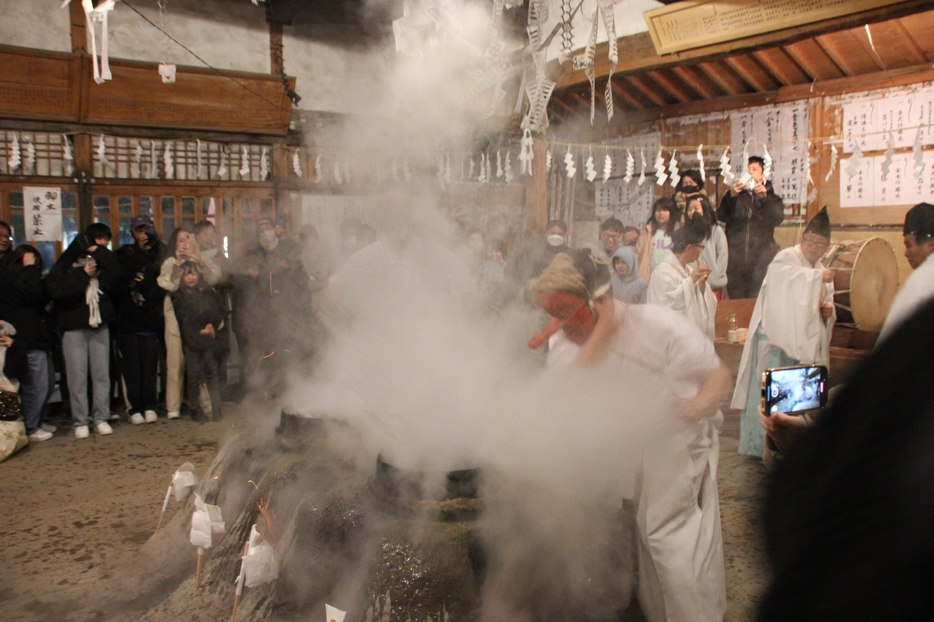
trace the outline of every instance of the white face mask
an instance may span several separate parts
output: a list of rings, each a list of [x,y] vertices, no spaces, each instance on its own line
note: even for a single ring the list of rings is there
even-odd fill
[[[546,240],[549,245],[556,247],[563,245],[565,241],[565,237],[559,234],[552,234],[547,236]]]
[[[277,241],[277,238],[274,230],[266,230],[260,233],[259,238],[260,243],[263,247],[268,249],[273,247]]]

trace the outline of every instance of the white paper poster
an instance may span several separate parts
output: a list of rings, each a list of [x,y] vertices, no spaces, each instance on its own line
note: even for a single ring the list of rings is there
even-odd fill
[[[25,238],[30,241],[49,241],[53,242],[62,240],[62,218],[61,189],[50,187],[23,187],[24,198]]]
[[[731,153],[732,171],[738,177],[746,173],[747,166],[742,155],[748,148],[748,155],[763,156],[766,148],[772,158],[772,171],[770,179],[776,193],[782,196],[786,205],[805,203],[808,191],[807,179],[808,101],[800,100],[777,106],[758,107],[731,114]]]
[[[903,205],[908,201],[907,196],[909,188],[910,170],[909,164],[910,154],[895,154],[892,159],[887,176],[882,174],[882,163],[885,159],[885,155],[873,157],[873,173],[876,178],[873,190],[873,205],[882,206]]]
[[[858,141],[863,152],[880,150],[881,134],[876,133],[881,127],[881,112],[882,102],[860,100],[844,104],[844,153],[849,153],[853,151],[854,142]]]

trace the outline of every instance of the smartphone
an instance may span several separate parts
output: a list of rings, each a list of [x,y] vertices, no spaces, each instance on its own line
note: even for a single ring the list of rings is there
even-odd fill
[[[768,369],[763,373],[762,384],[762,394],[767,414],[777,411],[788,413],[798,412],[826,407],[828,384],[828,368],[822,365],[802,365]]]

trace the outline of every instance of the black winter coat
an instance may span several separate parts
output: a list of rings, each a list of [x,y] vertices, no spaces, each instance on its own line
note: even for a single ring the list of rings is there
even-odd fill
[[[223,350],[227,345],[221,328],[225,315],[225,309],[220,295],[211,287],[202,284],[194,288],[188,288],[183,285],[172,295],[172,302],[179,326],[183,344],[194,351]],[[209,323],[213,325],[215,330],[215,338],[208,335],[201,335],[200,331]]]
[[[730,265],[769,264],[779,249],[774,239],[774,229],[784,221],[784,208],[782,198],[774,193],[771,182],[766,181],[767,195],[761,199],[746,189],[734,198],[729,191],[724,195],[717,210],[717,219],[724,223],[728,244]]]
[[[144,251],[136,244],[122,246],[115,254],[121,270],[119,281],[114,292],[114,300],[118,313],[114,326],[118,333],[131,334],[145,332],[153,332],[161,335],[164,329],[164,299],[166,292],[158,285],[157,280],[161,269],[163,245],[157,241]],[[137,282],[137,275],[142,275],[142,279]]]
[[[10,266],[0,271],[0,318],[12,324],[17,332],[15,339],[17,345],[27,350],[39,350],[52,351],[54,343],[51,317],[46,308],[49,300],[39,267],[35,265],[29,266]]]
[[[117,284],[120,276],[120,267],[113,253],[105,247],[99,246],[90,254],[86,250],[95,243],[84,235],[79,235],[60,257],[46,278],[46,288],[53,302],[53,309],[59,330],[63,332],[74,330],[91,328],[89,321],[90,312],[86,300],[86,291],[91,278],[84,270],[83,266],[74,265],[80,258],[89,254],[94,258],[99,271],[98,278],[100,291],[99,306],[102,326],[114,320],[116,316],[115,307],[109,295]]]

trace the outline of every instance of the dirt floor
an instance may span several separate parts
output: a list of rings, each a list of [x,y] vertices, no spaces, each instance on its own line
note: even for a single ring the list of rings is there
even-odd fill
[[[200,425],[186,418],[139,426],[118,421],[111,436],[75,441],[66,420],[52,420],[60,429],[52,440],[32,446],[0,464],[4,508],[0,552],[0,621],[45,621],[126,620],[178,620],[177,615],[165,617],[161,603],[166,599],[190,598],[194,590],[174,591],[185,581],[191,584],[197,557],[184,538],[184,516],[167,528],[180,504],[171,501],[159,539],[143,546],[155,531],[165,491],[175,470],[186,461],[193,463],[198,476],[205,474],[226,439],[243,432],[258,440],[271,437],[279,415],[273,405],[245,404],[228,406],[225,421]],[[762,538],[757,526],[759,508],[764,492],[765,474],[760,461],[737,455],[738,415],[729,414],[721,435],[721,463],[719,475],[728,603],[726,621],[754,620],[755,607],[768,580]],[[230,615],[229,603],[215,605],[204,593],[203,601],[191,607],[189,619],[226,621]],[[157,578],[147,557],[155,544],[161,546],[173,571]],[[163,547],[171,539],[173,548]],[[168,538],[172,529],[178,537]]]
[[[264,430],[268,420],[270,433],[278,412],[265,412],[256,405],[244,404],[240,408],[231,404],[225,421],[200,425],[187,418],[170,421],[161,416],[158,423],[134,426],[125,421],[113,422],[114,434],[105,437],[92,433],[88,439],[75,440],[68,420],[51,420],[59,429],[51,440],[29,446],[0,465],[3,517],[0,527],[0,569],[0,620],[46,621],[119,620],[139,617],[107,613],[108,600],[132,601],[133,595],[113,592],[123,586],[116,578],[117,574],[131,572],[135,555],[156,529],[165,492],[175,470],[185,462],[192,462],[198,475],[205,473],[225,439],[248,428]],[[174,500],[169,504],[166,523],[178,507]],[[194,572],[196,556],[192,553],[191,566]],[[147,602],[136,603],[143,610]]]

